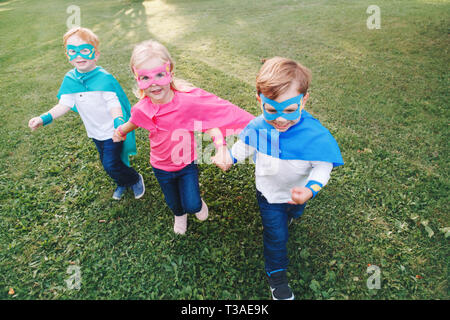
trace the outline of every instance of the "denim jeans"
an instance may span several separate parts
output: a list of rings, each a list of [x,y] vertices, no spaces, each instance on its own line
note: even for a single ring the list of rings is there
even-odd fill
[[[263,229],[263,238],[265,265],[265,269],[267,273],[277,270],[287,269],[289,261],[287,254],[288,230],[288,223],[291,218],[299,218],[303,213],[306,203],[302,205],[295,205],[286,203],[276,204],[268,203],[266,198],[257,190],[257,198],[260,209],[260,214],[262,219]]]
[[[155,176],[159,183],[165,198],[166,203],[176,216],[180,216],[186,213],[198,213],[201,209],[202,205],[199,187],[198,171],[198,167],[196,163],[193,162],[190,164],[178,171],[171,172],[155,168],[153,168]]]
[[[120,154],[123,146],[123,142],[115,143],[110,139],[102,141],[92,138],[96,146],[99,153],[100,160],[106,173],[113,179],[118,186],[129,187],[137,183],[140,179],[139,175],[133,168],[126,166],[120,158]]]

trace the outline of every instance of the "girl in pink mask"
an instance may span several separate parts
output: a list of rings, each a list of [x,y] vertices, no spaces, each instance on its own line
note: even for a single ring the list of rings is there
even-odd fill
[[[216,148],[216,157],[226,159],[227,149],[224,137],[230,134],[237,134],[255,117],[231,103],[179,79],[174,78],[174,63],[167,49],[161,44],[152,40],[148,40],[136,45],[132,54],[130,65],[138,87],[135,93],[140,100],[131,110],[131,116],[130,120],[116,129],[113,140],[118,141],[125,139],[126,135],[140,126],[149,131],[150,147],[150,163],[162,190],[167,204],[174,214],[174,233],[183,234],[187,231],[187,214],[195,214],[199,220],[206,220],[208,216],[208,208],[205,202],[201,199],[199,187],[196,147],[194,131],[206,132],[211,136]]]

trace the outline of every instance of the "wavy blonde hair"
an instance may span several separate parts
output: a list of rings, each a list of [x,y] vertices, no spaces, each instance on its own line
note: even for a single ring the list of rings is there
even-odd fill
[[[171,56],[166,47],[157,41],[153,40],[147,40],[137,44],[134,48],[130,61],[130,68],[134,76],[133,67],[137,69],[143,64],[146,60],[154,58],[160,58],[163,62],[170,61],[170,71],[174,73],[174,62]],[[184,80],[173,77],[170,85],[173,90],[185,92],[189,91],[195,88],[192,84]],[[140,89],[136,86],[133,91],[137,98],[142,99],[146,96],[144,90]]]
[[[287,90],[293,81],[298,82],[298,92],[304,94],[307,92],[311,81],[311,72],[309,69],[293,60],[280,57],[273,57],[273,58],[266,60],[260,70],[256,78],[256,86],[258,97],[262,92],[268,99],[276,99],[281,94]]]

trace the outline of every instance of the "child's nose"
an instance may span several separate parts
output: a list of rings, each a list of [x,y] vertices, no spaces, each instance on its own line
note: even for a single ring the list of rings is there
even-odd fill
[[[288,120],[281,116],[279,117],[275,120],[277,123],[284,123],[288,122]]]

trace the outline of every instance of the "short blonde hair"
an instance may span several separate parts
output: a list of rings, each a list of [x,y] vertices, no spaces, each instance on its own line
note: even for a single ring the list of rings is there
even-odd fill
[[[256,78],[256,88],[258,96],[262,93],[265,96],[270,99],[276,99],[281,94],[287,90],[293,81],[298,82],[298,92],[304,94],[307,92],[311,81],[311,72],[309,69],[293,60],[280,57],[273,57],[273,58],[266,60],[259,72]]]
[[[79,27],[74,27],[65,33],[63,37],[64,47],[68,46],[67,45],[68,38],[69,38],[74,35],[78,35],[81,39],[94,46],[95,50],[98,51],[99,41],[98,37],[97,36],[94,32],[87,28]]]
[[[139,69],[139,66],[143,64],[146,60],[154,58],[160,58],[164,62],[170,61],[170,71],[173,72],[175,67],[174,62],[169,52],[166,47],[157,41],[153,40],[147,40],[137,44],[134,48],[130,61],[130,67],[134,76],[134,68]],[[173,77],[170,85],[173,90],[182,91],[190,91],[194,86],[188,82],[184,80]],[[136,88],[134,92],[137,98],[141,99],[145,97],[144,90]]]

